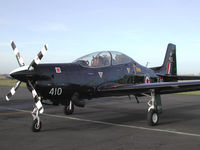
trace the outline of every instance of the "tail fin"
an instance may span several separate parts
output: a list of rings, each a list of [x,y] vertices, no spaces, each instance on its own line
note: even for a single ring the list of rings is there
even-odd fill
[[[177,70],[176,55],[176,45],[170,43],[169,45],[168,43],[168,45],[164,61],[162,66],[153,68],[150,69],[152,69],[157,73],[161,75],[177,75]]]
[[[177,77],[177,71],[176,54],[176,45],[172,44],[168,44],[168,45],[164,61],[162,66],[158,67],[150,68],[155,71],[155,72],[160,78],[160,82],[162,81],[166,82],[175,81],[173,82],[180,80],[200,80],[200,76],[182,76],[178,75]]]
[[[162,71],[159,73],[170,75],[177,75],[177,70],[176,55],[176,45],[170,44],[168,44],[168,45],[164,61],[160,71]]]

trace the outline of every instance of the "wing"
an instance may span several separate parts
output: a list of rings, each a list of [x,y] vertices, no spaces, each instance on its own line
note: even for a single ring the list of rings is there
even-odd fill
[[[153,89],[155,90],[157,94],[167,94],[174,93],[191,91],[195,91],[200,90],[200,80],[196,81],[192,81],[174,82],[161,82],[157,83],[141,84],[122,84],[110,83],[99,86],[97,89],[100,94],[109,95],[129,95],[131,94],[135,95],[146,94],[150,94],[151,90]]]

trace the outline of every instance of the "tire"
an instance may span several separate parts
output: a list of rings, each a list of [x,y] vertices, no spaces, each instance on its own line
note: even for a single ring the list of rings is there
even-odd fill
[[[64,108],[64,112],[66,115],[70,115],[73,114],[74,110],[74,105],[73,102],[70,110],[70,104],[66,105]]]
[[[159,121],[159,115],[156,110],[152,109],[149,111],[148,110],[147,117],[148,125],[153,126],[157,125]]]
[[[37,122],[38,122],[37,119],[35,119],[34,121],[33,119],[32,127],[32,131],[35,132],[39,132],[41,130],[42,126],[42,122],[40,120],[39,125],[38,127]]]

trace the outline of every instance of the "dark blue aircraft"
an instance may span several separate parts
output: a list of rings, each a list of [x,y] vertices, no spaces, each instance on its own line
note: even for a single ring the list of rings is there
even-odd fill
[[[32,93],[35,104],[35,107],[32,112],[33,120],[32,130],[37,133],[41,128],[41,121],[39,117],[39,113],[43,113],[44,110],[42,104],[50,104],[57,105],[61,104],[65,106],[64,109],[66,115],[71,115],[74,111],[74,105],[80,107],[84,107],[85,103],[84,99],[90,99],[100,97],[117,96],[134,95],[139,104],[138,97],[145,96],[151,97],[151,99],[148,103],[149,107],[147,113],[148,125],[155,125],[159,122],[159,117],[162,112],[161,98],[160,94],[164,94],[200,90],[200,81],[186,81],[178,82],[178,80],[196,80],[200,79],[200,76],[178,76],[177,73],[176,50],[176,46],[172,44],[168,44],[166,55],[162,66],[151,68],[144,67],[129,57],[122,53],[114,51],[102,51],[89,54],[78,59],[71,63],[42,64],[38,64],[47,50],[47,44],[31,63],[29,66],[25,66],[22,58],[14,42],[12,40],[11,45],[13,49],[20,67],[12,71],[9,75],[13,78],[19,80],[6,96],[8,101],[15,93],[21,82],[25,82],[28,88]]]

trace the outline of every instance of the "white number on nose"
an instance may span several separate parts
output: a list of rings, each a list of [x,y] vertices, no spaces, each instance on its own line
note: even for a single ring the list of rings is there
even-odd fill
[[[49,92],[49,94],[53,96],[54,95],[61,95],[62,93],[62,88],[52,88]]]

